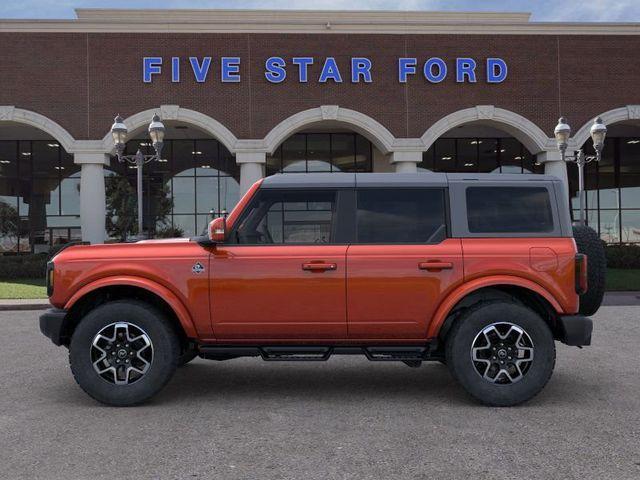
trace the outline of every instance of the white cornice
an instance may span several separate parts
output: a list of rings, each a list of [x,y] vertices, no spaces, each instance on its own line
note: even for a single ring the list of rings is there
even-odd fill
[[[283,33],[344,34],[348,33],[367,34],[446,34],[575,35],[640,35],[640,23],[574,23],[530,22],[528,13],[452,12],[356,11],[245,10],[155,10],[77,9],[77,19],[65,20],[42,20],[0,19],[0,32],[72,32],[185,33]]]

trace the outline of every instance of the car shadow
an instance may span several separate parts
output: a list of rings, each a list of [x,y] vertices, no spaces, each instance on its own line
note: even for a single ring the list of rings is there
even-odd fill
[[[249,398],[259,398],[263,400],[286,399],[290,401],[307,400],[311,397],[324,401],[374,399],[411,401],[417,399],[458,403],[466,405],[475,404],[452,378],[445,366],[434,362],[427,362],[418,368],[410,368],[399,362],[340,361],[316,362],[264,362],[255,358],[223,362],[197,361],[189,365],[179,368],[171,382],[157,398],[157,404],[198,398],[213,399],[223,396],[225,401],[238,401]]]

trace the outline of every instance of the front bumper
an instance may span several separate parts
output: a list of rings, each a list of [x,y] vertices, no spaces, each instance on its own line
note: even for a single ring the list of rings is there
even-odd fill
[[[580,315],[559,316],[559,340],[564,343],[571,346],[586,346],[591,344],[591,338],[593,326],[593,323],[591,319]]]
[[[64,339],[63,336],[63,329],[67,312],[66,310],[53,308],[47,310],[39,316],[40,329],[43,334],[50,339],[54,344],[58,346],[62,345]]]

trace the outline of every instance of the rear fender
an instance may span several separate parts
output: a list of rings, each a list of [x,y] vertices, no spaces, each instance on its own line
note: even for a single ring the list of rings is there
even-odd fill
[[[562,307],[550,292],[535,282],[519,277],[503,275],[476,279],[462,285],[448,295],[438,308],[428,328],[427,334],[427,338],[433,338],[437,337],[443,324],[455,306],[464,298],[468,295],[482,288],[501,285],[510,285],[525,288],[534,292],[546,299],[556,312],[560,314],[564,313]]]
[[[129,276],[114,276],[100,279],[92,282],[79,289],[65,304],[64,309],[68,311],[75,304],[86,295],[98,289],[113,286],[131,286],[140,288],[148,291],[160,297],[168,304],[175,314],[183,328],[187,337],[192,338],[197,338],[197,333],[192,318],[185,306],[173,292],[167,288],[157,283],[144,278]]]

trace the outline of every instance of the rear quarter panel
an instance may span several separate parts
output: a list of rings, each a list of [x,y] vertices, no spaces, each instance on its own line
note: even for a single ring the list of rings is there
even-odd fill
[[[462,240],[465,282],[491,276],[511,276],[524,278],[537,284],[545,290],[556,300],[564,314],[577,313],[579,298],[575,291],[575,260],[576,248],[573,238],[562,237],[560,238],[466,238]]]

